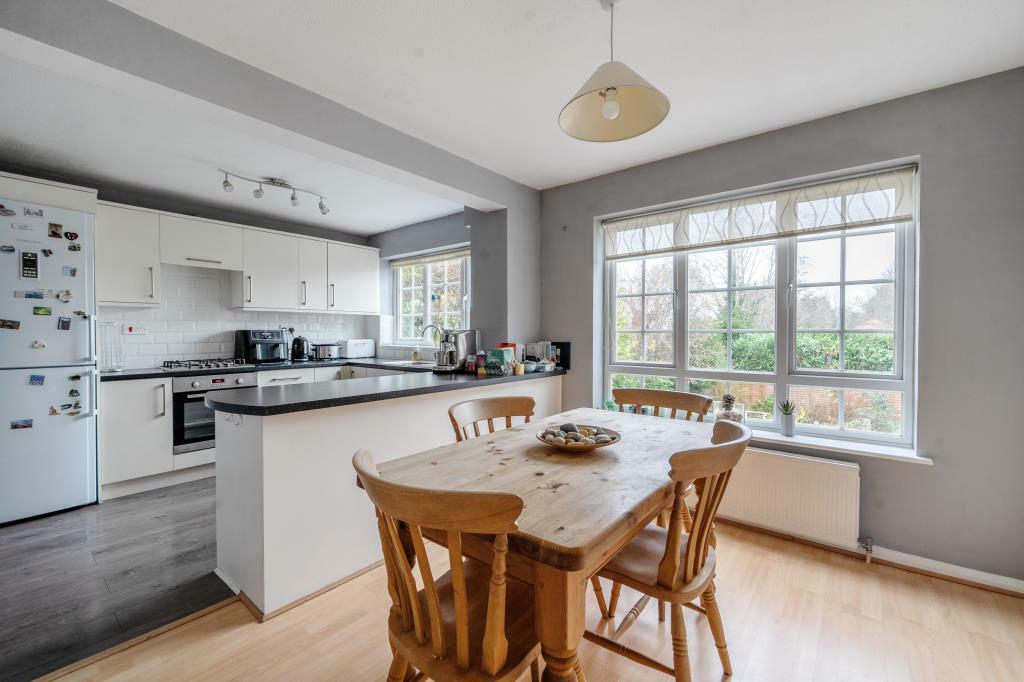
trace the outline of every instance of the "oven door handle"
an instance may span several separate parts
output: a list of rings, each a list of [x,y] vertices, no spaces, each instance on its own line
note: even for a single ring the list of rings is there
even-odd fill
[[[197,394],[186,394],[186,398],[188,399],[203,398],[205,397],[205,393],[199,393]]]

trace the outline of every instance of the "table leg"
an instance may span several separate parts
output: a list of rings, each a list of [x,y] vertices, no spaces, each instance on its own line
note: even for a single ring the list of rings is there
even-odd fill
[[[577,679],[574,670],[577,660],[577,650],[585,628],[585,605],[587,578],[585,572],[568,572],[538,563],[535,567],[534,583],[535,591],[535,620],[537,633],[542,645],[542,652],[546,665],[543,675],[544,682],[572,682]]]

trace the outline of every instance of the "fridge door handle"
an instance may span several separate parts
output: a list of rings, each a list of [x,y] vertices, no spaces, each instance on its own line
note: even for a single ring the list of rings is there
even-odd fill
[[[95,323],[94,316],[88,315],[86,317],[87,325],[86,329],[87,341],[87,358],[91,363],[96,363],[97,359],[95,353],[94,343],[95,329]]]
[[[99,373],[94,369],[90,369],[85,372],[89,375],[90,389],[90,409],[86,416],[91,417],[95,417],[98,413],[98,395]]]

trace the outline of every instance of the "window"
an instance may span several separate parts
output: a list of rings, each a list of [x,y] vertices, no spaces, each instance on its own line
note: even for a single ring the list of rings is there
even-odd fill
[[[605,221],[609,320],[605,388],[609,398],[612,387],[676,388],[706,394],[717,400],[729,392],[745,405],[748,420],[754,428],[775,429],[781,425],[776,403],[788,399],[797,405],[797,432],[905,445],[913,442],[914,214],[915,169],[901,169],[689,206],[656,214]]]
[[[416,343],[424,341],[421,332],[426,325],[434,324],[444,329],[458,329],[467,328],[469,324],[470,259],[467,252],[462,251],[428,257],[393,261],[396,321],[395,337],[398,343]]]

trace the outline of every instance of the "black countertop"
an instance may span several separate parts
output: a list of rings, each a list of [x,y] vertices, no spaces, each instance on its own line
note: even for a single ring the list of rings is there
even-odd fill
[[[557,369],[548,372],[482,378],[468,374],[407,373],[386,376],[270,387],[221,390],[208,392],[204,403],[214,410],[245,415],[268,416],[355,404],[497,384],[530,380],[565,375],[565,370]]]
[[[376,358],[354,358],[352,359],[315,360],[303,362],[270,363],[256,366],[246,365],[204,369],[165,369],[160,367],[124,370],[119,372],[107,371],[101,373],[101,381],[112,381],[168,377],[196,376],[261,371],[270,371],[283,369],[340,366],[353,366],[416,373],[431,373],[431,365],[418,365],[396,364],[396,359]]]

